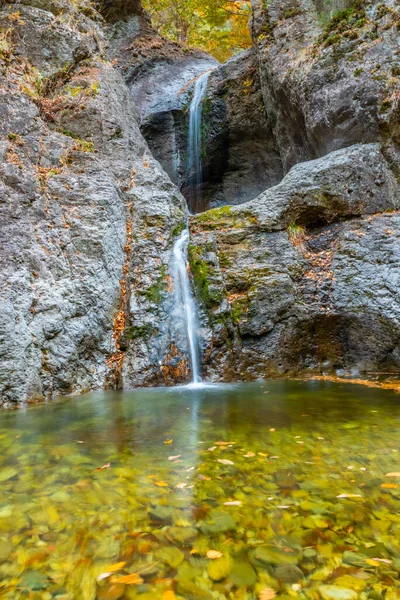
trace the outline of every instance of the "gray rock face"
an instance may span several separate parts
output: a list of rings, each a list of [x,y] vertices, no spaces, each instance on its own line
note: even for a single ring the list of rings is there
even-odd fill
[[[19,17],[14,17],[16,5],[5,6],[0,15],[3,27],[18,20],[10,36],[9,51],[1,68],[0,123],[0,283],[1,287],[0,350],[0,400],[4,404],[48,397],[61,393],[75,393],[122,383],[122,375],[131,384],[145,382],[149,372],[154,383],[164,382],[161,368],[169,342],[162,324],[171,294],[164,286],[155,309],[148,291],[159,285],[160,268],[167,279],[174,229],[185,218],[183,199],[151,155],[139,129],[138,114],[124,80],[111,64],[100,60],[96,39],[104,37],[96,22],[89,21],[93,35],[87,35],[88,17],[61,2],[49,13],[32,1],[35,7],[18,5]],[[129,331],[140,314],[141,325],[150,323],[152,330],[140,329],[130,340]],[[58,19],[56,8],[67,11],[77,22],[72,29],[67,19]],[[40,30],[40,44],[32,37]]]
[[[203,123],[203,199],[204,205],[210,208],[231,204],[241,204],[256,197],[267,188],[278,183],[283,175],[282,165],[272,132],[267,120],[262,96],[256,56],[253,49],[239,54],[217,69],[211,75],[203,109],[204,118]],[[184,196],[189,196],[189,192],[183,187]]]
[[[253,10],[252,31],[259,61],[264,101],[284,165],[287,170],[295,163],[315,158],[355,143],[382,141],[391,160],[398,161],[399,130],[399,107],[398,103],[400,50],[398,42],[398,7],[390,0],[379,2],[372,0],[351,4],[349,9],[329,21],[329,14],[318,13],[319,2],[269,2],[268,6],[260,0],[252,0]]]
[[[296,373],[304,371],[325,372],[343,368],[364,371],[379,368],[397,370],[400,365],[399,343],[400,339],[399,250],[399,187],[377,145],[360,145],[293,168],[281,183],[252,201],[238,207],[226,207],[207,212],[191,220],[192,239],[191,264],[198,296],[204,306],[204,354],[207,373],[210,378],[231,380]],[[349,196],[347,186],[351,180],[353,188]],[[201,275],[207,272],[207,282]]]

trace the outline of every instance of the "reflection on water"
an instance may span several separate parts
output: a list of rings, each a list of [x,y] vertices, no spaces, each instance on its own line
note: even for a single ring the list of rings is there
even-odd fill
[[[138,390],[127,393],[98,393],[1,415],[0,432],[0,597],[74,600],[117,599],[250,599],[273,597],[336,600],[398,598],[400,566],[400,413],[399,396],[391,392],[344,384],[281,381],[249,384]]]

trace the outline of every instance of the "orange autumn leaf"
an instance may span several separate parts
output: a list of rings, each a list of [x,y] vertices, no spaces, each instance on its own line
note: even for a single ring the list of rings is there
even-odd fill
[[[398,486],[397,484],[387,483],[383,483],[385,484],[381,484],[382,489],[383,488],[390,489],[394,489],[398,488]]]
[[[113,578],[110,582],[118,584],[135,585],[140,585],[144,581],[140,575],[136,573],[131,574],[127,575],[117,578]]]
[[[107,572],[115,572],[121,570],[126,564],[126,562],[122,561],[123,562],[116,563],[107,568]]]
[[[387,472],[385,476],[388,477],[400,478],[400,472],[389,472],[388,474]]]
[[[102,466],[95,469],[97,471],[101,471],[101,470],[110,468],[111,464],[112,463],[107,463]]]
[[[162,481],[156,481],[154,482],[156,486],[161,487],[168,487],[168,484],[166,482]]]
[[[259,594],[259,600],[273,600],[276,596],[276,591],[271,588],[267,587],[268,588],[264,588]]]

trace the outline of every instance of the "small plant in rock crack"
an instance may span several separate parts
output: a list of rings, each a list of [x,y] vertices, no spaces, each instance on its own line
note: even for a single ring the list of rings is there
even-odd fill
[[[298,247],[302,250],[304,249],[304,245],[306,241],[306,230],[304,226],[296,224],[295,221],[288,226],[287,231],[288,237],[292,244]]]

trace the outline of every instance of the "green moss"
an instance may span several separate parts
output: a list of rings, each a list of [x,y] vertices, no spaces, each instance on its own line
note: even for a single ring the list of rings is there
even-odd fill
[[[234,324],[238,324],[245,313],[246,315],[248,311],[250,302],[249,299],[246,295],[245,297],[239,298],[235,300],[231,303],[231,318]]]
[[[284,19],[288,19],[298,15],[302,13],[303,12],[299,9],[301,8],[296,8],[292,7],[294,8],[289,8],[284,11],[283,16]]]
[[[200,248],[192,244],[189,244],[188,249],[188,256],[196,290],[198,295],[207,307],[212,304],[209,294],[209,272],[208,265],[201,257],[202,252]]]
[[[364,72],[364,69],[362,68],[359,68],[355,69],[353,73],[354,73],[354,76],[358,77],[360,75]]]
[[[127,332],[126,337],[131,340],[138,339],[140,338],[145,340],[149,339],[152,335],[154,330],[152,325],[148,324],[144,324],[146,325],[130,327]]]
[[[159,268],[160,273],[156,283],[149,287],[143,294],[147,299],[149,301],[157,305],[160,304],[163,298],[164,294],[168,287],[167,276],[167,266],[163,264]]]
[[[392,101],[389,99],[387,99],[383,101],[379,111],[380,113],[384,113],[388,111],[391,107],[392,105]]]
[[[305,227],[304,227],[293,222],[288,226],[287,231],[288,236],[290,241],[294,244],[300,244],[304,242],[306,230]]]
[[[178,223],[172,228],[171,233],[173,237],[178,237],[186,227],[186,223],[183,221],[182,221]]]
[[[257,220],[255,216],[251,214],[246,215],[244,212],[233,212],[231,206],[223,206],[223,207],[212,209],[196,216],[196,221],[202,224],[205,229],[241,228],[253,225],[257,223]]]

